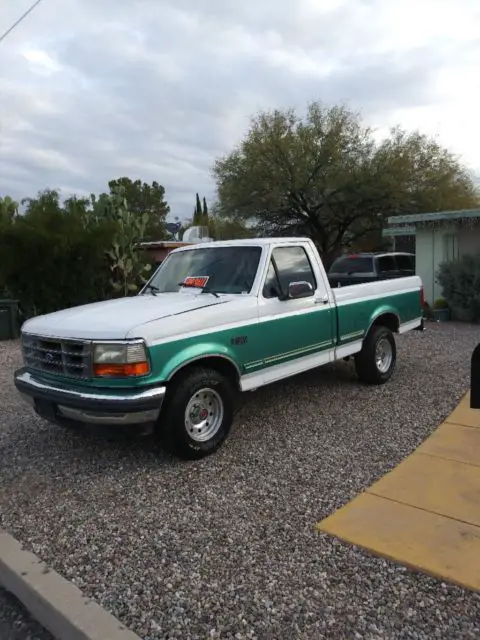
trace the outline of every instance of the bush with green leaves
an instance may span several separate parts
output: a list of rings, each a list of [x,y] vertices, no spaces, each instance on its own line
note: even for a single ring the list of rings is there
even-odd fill
[[[62,203],[58,191],[46,189],[35,197],[23,200],[24,212],[18,214],[18,204],[9,198],[0,199],[0,296],[18,299],[26,317],[137,292],[149,275],[154,263],[139,246],[147,231],[160,226],[168,209],[163,200],[163,187],[154,182],[152,189],[147,185],[123,179],[110,184],[110,193],[86,198],[71,197]],[[152,197],[151,202],[137,199],[132,206],[125,196],[134,197],[127,189],[130,182],[137,190],[142,187],[141,196],[146,190]]]
[[[439,298],[435,300],[433,307],[436,310],[448,309],[449,305],[447,301],[443,298]]]
[[[473,255],[465,255],[455,262],[446,262],[440,265],[439,270],[437,275],[437,279],[443,290],[443,296],[449,305],[456,317],[463,320],[476,322],[480,321],[480,253]]]
[[[24,314],[28,317],[99,300],[109,295],[109,267],[105,249],[110,245],[114,230],[114,224],[106,219],[94,225],[86,225],[81,208],[64,208],[59,201],[59,193],[47,190],[28,202],[26,213],[0,224],[0,287],[2,294],[19,300]]]

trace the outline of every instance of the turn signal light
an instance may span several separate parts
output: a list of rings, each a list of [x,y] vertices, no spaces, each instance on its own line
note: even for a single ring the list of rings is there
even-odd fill
[[[137,363],[113,364],[108,364],[98,363],[94,364],[94,375],[99,376],[130,377],[133,376],[140,376],[148,374],[150,370],[148,362],[139,362]]]

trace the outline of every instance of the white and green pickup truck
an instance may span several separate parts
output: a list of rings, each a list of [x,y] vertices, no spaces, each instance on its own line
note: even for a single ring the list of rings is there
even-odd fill
[[[272,238],[199,244],[183,247],[170,253],[139,295],[86,305],[33,318],[22,326],[23,368],[15,372],[15,386],[41,417],[57,424],[76,426],[132,427],[138,433],[157,431],[167,449],[183,458],[198,458],[211,453],[226,439],[232,425],[236,393],[250,391],[316,367],[354,356],[357,378],[368,384],[383,384],[392,376],[396,362],[395,334],[423,328],[422,309],[423,291],[420,277],[414,276],[331,289],[318,252],[311,240],[298,238]]]

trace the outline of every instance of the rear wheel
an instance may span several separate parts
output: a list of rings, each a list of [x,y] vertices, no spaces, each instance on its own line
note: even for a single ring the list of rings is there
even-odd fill
[[[379,385],[386,383],[392,377],[396,364],[396,345],[393,333],[387,328],[383,326],[374,326],[366,337],[361,352],[355,356],[355,364],[356,372],[360,380],[368,384]]]
[[[233,420],[235,392],[230,380],[214,369],[194,368],[181,375],[169,387],[165,407],[161,415],[160,435],[164,447],[173,454],[184,459],[199,459],[216,451],[229,434]]]

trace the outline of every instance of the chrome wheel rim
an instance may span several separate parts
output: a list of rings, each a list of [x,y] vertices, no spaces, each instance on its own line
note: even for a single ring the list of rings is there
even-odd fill
[[[381,338],[378,342],[376,346],[375,355],[376,367],[380,373],[384,373],[388,372],[392,364],[393,358],[393,351],[392,346],[389,340],[385,338]]]
[[[192,396],[187,405],[185,412],[185,426],[188,434],[195,442],[205,442],[214,437],[219,430],[223,421],[224,413],[224,405],[221,397],[215,390],[208,388],[203,388],[198,391]]]

